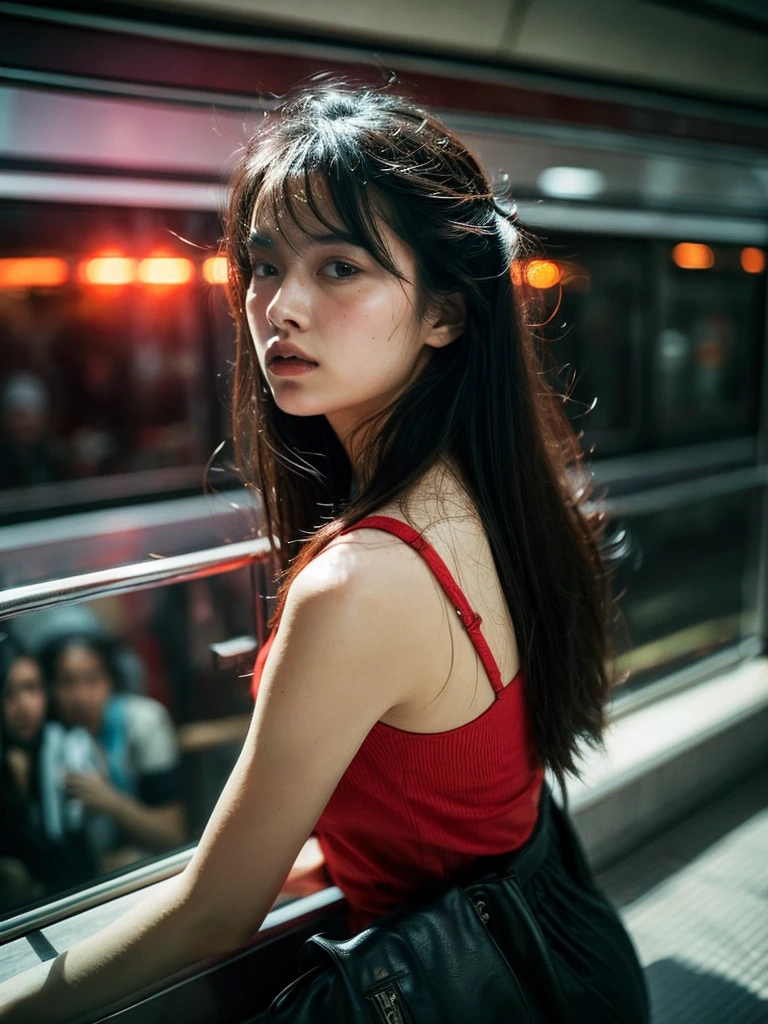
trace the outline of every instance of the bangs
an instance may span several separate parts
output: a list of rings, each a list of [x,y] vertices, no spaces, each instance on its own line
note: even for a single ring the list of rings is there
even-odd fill
[[[371,175],[366,173],[365,159],[357,148],[340,146],[336,138],[330,154],[330,140],[311,139],[295,142],[285,151],[271,158],[263,152],[258,159],[260,178],[251,215],[253,224],[270,222],[278,227],[286,219],[302,235],[312,241],[321,241],[332,235],[349,244],[363,248],[386,270],[399,279],[404,278],[394,262],[380,230],[379,219],[384,219],[392,227],[384,197],[379,189],[369,183]]]

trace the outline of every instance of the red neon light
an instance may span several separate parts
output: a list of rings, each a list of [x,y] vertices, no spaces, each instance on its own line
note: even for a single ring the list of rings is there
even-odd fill
[[[17,289],[39,287],[55,287],[63,285],[69,279],[69,266],[63,258],[57,257],[25,257],[0,259],[0,288],[7,289]]]
[[[189,259],[174,257],[154,256],[142,260],[138,268],[138,278],[141,283],[152,285],[180,285],[188,283],[193,277],[193,265]]]
[[[90,259],[81,264],[79,270],[79,276],[85,283],[102,286],[118,286],[132,283],[136,278],[136,261],[132,259],[118,256],[103,256]]]
[[[709,269],[714,265],[715,259],[713,250],[708,245],[697,243],[680,243],[672,249],[672,258],[676,265],[682,269]]]
[[[211,284],[222,285],[227,283],[228,279],[228,266],[226,257],[220,256],[207,258],[202,265],[203,276],[206,281]]]
[[[762,273],[766,265],[766,260],[764,252],[760,249],[755,247],[746,247],[741,250],[740,258],[741,266],[746,273],[756,274]]]

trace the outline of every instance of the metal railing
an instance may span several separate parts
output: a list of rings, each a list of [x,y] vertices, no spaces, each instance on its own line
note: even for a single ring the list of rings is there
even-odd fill
[[[0,946],[34,932],[39,931],[67,918],[81,914],[119,898],[161,882],[182,872],[194,855],[196,844],[147,864],[142,864],[115,878],[109,878],[52,900],[44,905],[17,914],[0,924]],[[277,901],[262,923],[258,933],[268,933],[274,929],[300,923],[306,916],[328,911],[333,907],[344,902],[345,897],[339,888],[328,886],[306,896]],[[86,922],[81,937],[99,930]]]
[[[161,860],[138,866],[116,878],[107,878],[59,897],[54,897],[43,906],[20,912],[0,923],[0,945],[47,927],[75,914],[79,914],[110,901],[171,877],[181,872],[193,856],[194,847],[163,856]]]
[[[0,620],[32,611],[165,585],[186,582],[239,569],[252,564],[266,561],[269,556],[270,548],[268,539],[259,539],[178,555],[83,574],[10,588],[0,592]]]

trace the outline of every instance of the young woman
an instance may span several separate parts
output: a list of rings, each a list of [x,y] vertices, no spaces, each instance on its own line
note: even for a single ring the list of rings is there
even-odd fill
[[[106,872],[130,863],[152,852],[169,850],[185,842],[178,746],[169,714],[161,703],[143,695],[121,692],[116,641],[105,637],[85,633],[62,636],[48,643],[41,653],[59,719],[65,726],[85,729],[95,740],[103,758],[103,770],[99,775],[70,773],[68,788],[90,811],[101,814],[101,828],[93,833],[101,871]]]
[[[286,100],[248,147],[233,182],[227,225],[232,305],[239,329],[233,413],[235,438],[244,472],[261,493],[265,524],[284,575],[273,635],[257,666],[255,711],[243,750],[187,870],[112,926],[2,989],[0,1021],[61,1020],[144,987],[197,960],[238,947],[258,929],[309,835],[315,831],[331,877],[345,890],[356,926],[462,870],[476,858],[522,847],[536,827],[546,765],[559,777],[575,770],[579,743],[600,741],[609,686],[606,663],[610,603],[595,522],[579,509],[578,445],[540,366],[514,264],[525,256],[523,241],[476,160],[438,120],[397,96],[321,83]],[[555,845],[525,894],[544,931],[575,1021],[647,1021],[643,979],[631,943],[585,870]]]

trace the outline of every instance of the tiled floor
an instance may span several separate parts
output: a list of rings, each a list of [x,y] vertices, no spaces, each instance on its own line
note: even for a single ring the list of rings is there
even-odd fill
[[[599,875],[599,881],[621,911],[645,965],[652,999],[654,1024],[768,1024],[768,770],[666,832]]]

